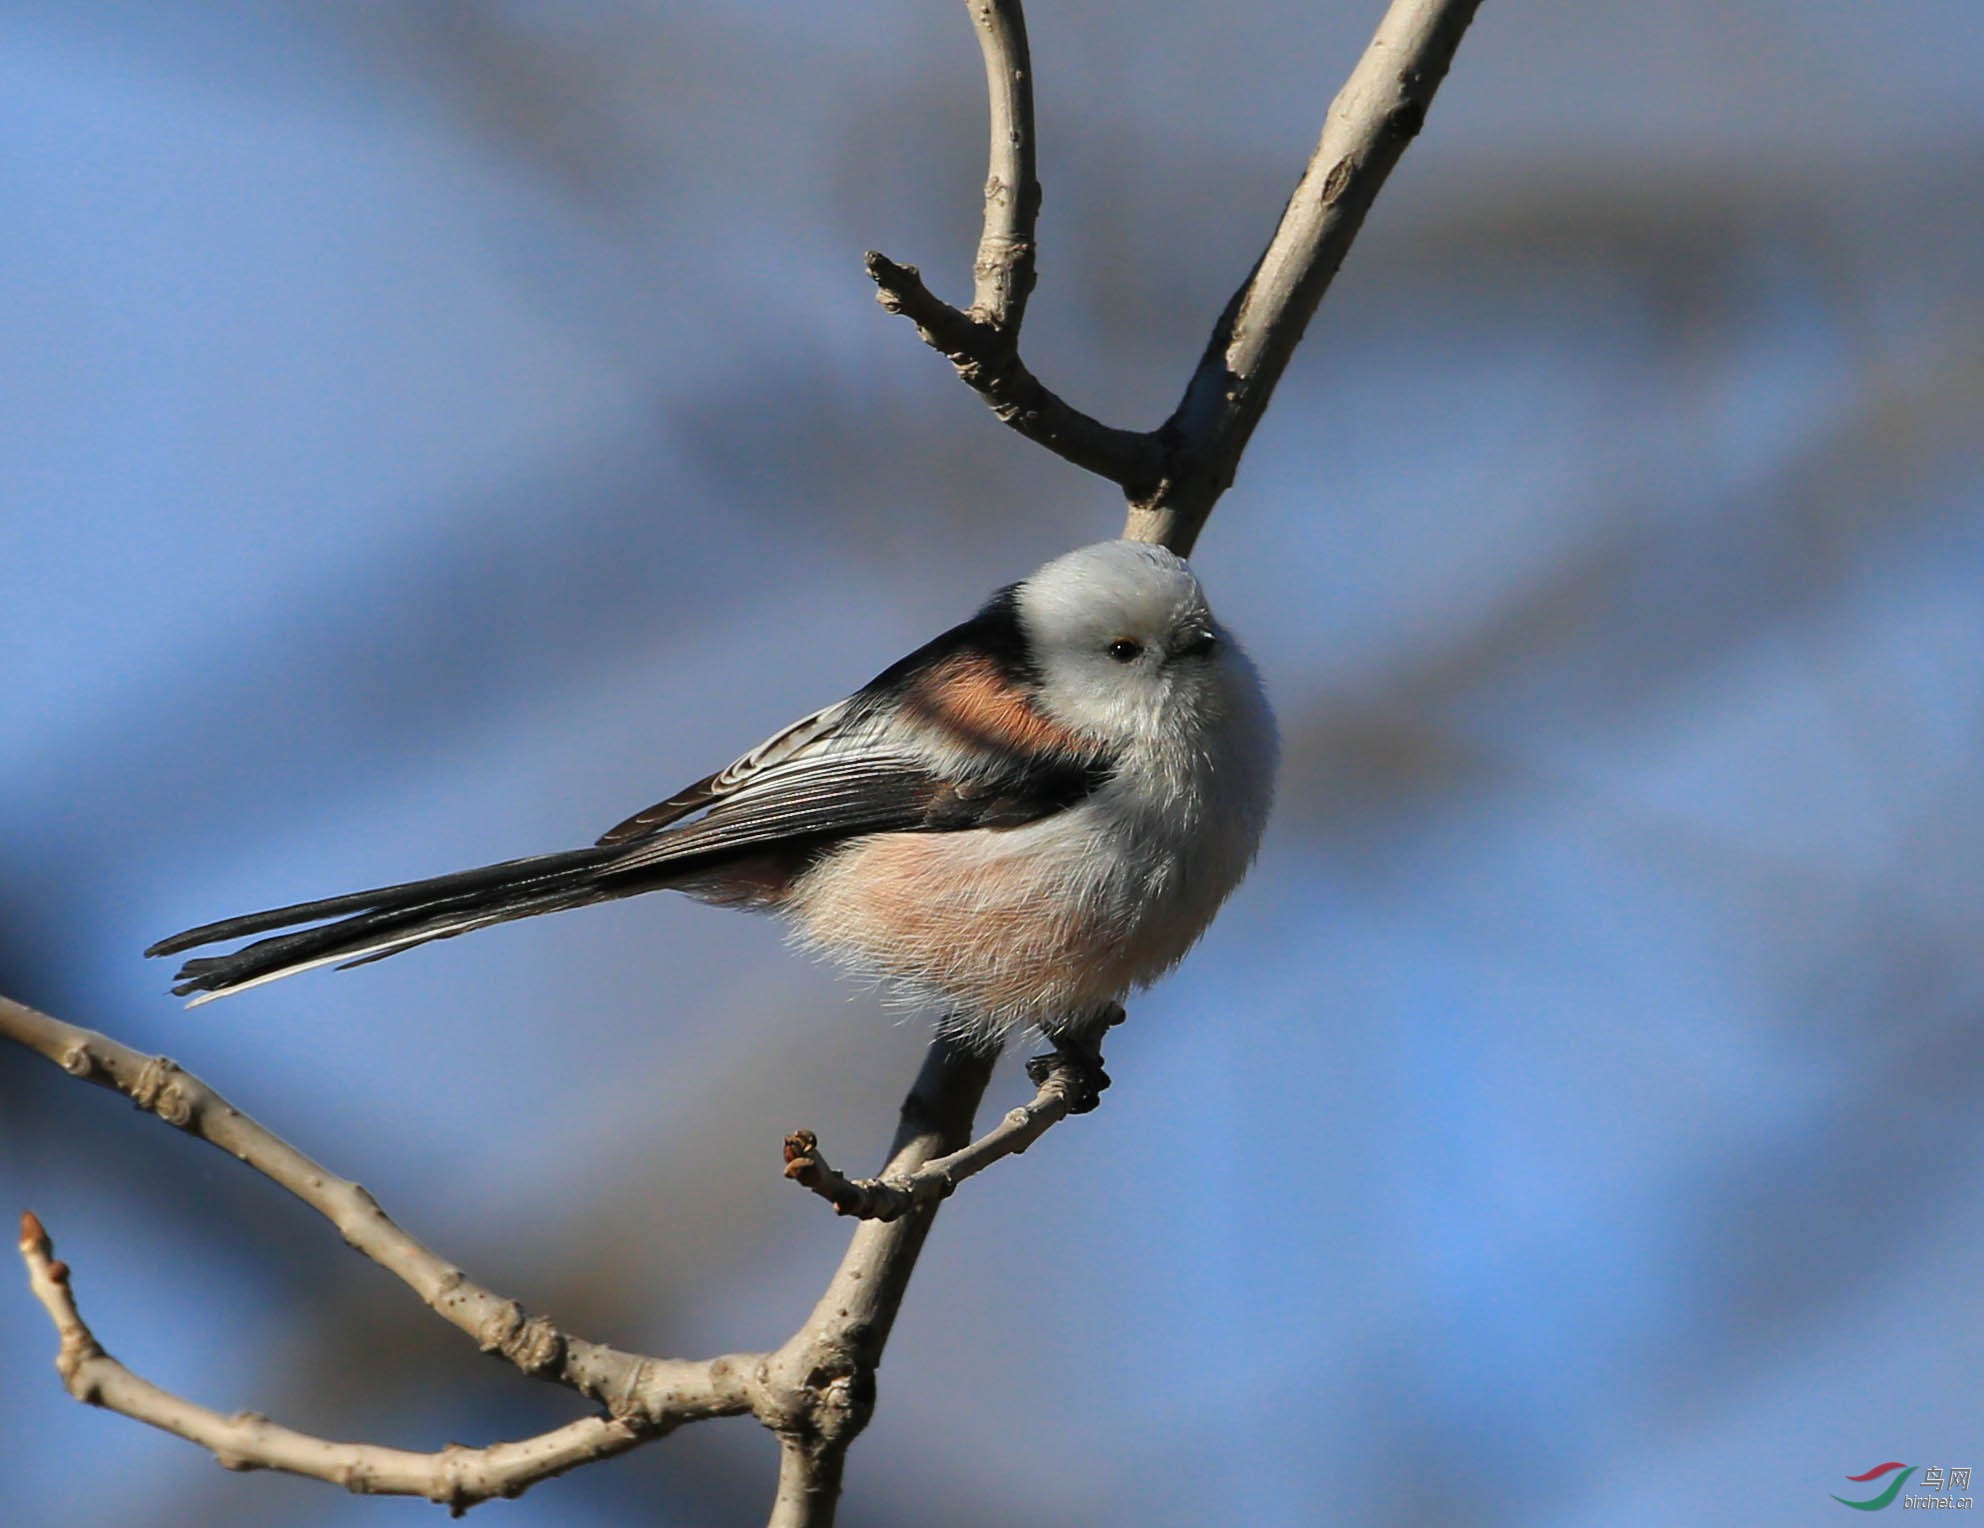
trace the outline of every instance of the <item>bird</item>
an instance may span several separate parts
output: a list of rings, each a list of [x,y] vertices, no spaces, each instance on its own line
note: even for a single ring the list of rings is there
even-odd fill
[[[974,614],[896,662],[848,697],[790,724],[725,767],[617,824],[591,845],[219,920],[159,940],[145,954],[158,957],[254,935],[241,949],[184,961],[172,990],[195,1005],[324,965],[353,966],[501,923],[666,888],[709,903],[777,914],[798,945],[936,1015],[941,1034],[991,1048],[1015,1031],[1034,1030],[1054,1042],[1078,1034],[1182,960],[1255,860],[1271,803],[1279,748],[1274,718],[1253,663],[1213,613],[1186,561],[1160,546],[1122,539],[1067,552],[997,592]]]

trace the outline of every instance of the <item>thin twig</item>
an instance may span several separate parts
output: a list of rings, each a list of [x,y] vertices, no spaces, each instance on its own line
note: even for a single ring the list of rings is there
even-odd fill
[[[906,1172],[892,1168],[879,1178],[851,1180],[832,1167],[820,1151],[816,1134],[803,1129],[785,1137],[785,1175],[831,1203],[838,1214],[865,1220],[892,1221],[920,1206],[939,1202],[954,1192],[958,1184],[1004,1158],[1024,1153],[1041,1135],[1070,1114],[1092,1106],[1098,1073],[1080,1053],[1059,1050],[1041,1058],[1035,1098],[1007,1113],[995,1127],[963,1147]]]
[[[348,1244],[399,1278],[441,1317],[468,1335],[485,1352],[500,1355],[527,1374],[561,1383],[603,1404],[612,1415],[652,1431],[708,1416],[741,1414],[752,1409],[746,1380],[759,1355],[733,1355],[701,1361],[650,1358],[579,1339],[475,1282],[429,1250],[391,1220],[365,1188],[324,1168],[235,1107],[211,1087],[166,1058],[143,1055],[99,1033],[66,1023],[0,996],[0,1038],[10,1039],[50,1060],[77,1078],[118,1092],[161,1119],[229,1154],[290,1192],[330,1221]]]
[[[654,1434],[648,1429],[608,1417],[586,1417],[535,1437],[476,1449],[453,1444],[436,1453],[417,1453],[375,1445],[322,1439],[281,1426],[249,1411],[227,1416],[190,1402],[142,1378],[107,1353],[79,1314],[68,1265],[54,1258],[52,1243],[37,1217],[29,1211],[21,1216],[19,1244],[32,1292],[50,1316],[58,1334],[57,1371],[71,1396],[182,1437],[208,1449],[224,1467],[239,1470],[270,1468],[325,1481],[370,1494],[418,1496],[447,1505],[455,1516],[491,1497],[514,1497],[533,1484],[593,1461],[621,1453]]]
[[[872,250],[865,257],[866,269],[877,287],[877,300],[887,311],[911,318],[924,342],[948,357],[962,380],[980,394],[996,416],[1042,446],[1078,466],[1117,483],[1155,484],[1162,476],[1163,456],[1155,436],[1108,426],[1066,403],[1037,379],[1022,361],[1011,334],[1004,335],[932,294],[914,266],[898,264]]]
[[[1069,462],[1121,484],[1134,483],[1147,490],[1160,480],[1164,461],[1154,436],[1113,428],[1070,406],[1035,377],[1019,357],[1017,342],[1033,280],[1040,188],[1036,177],[1031,64],[1021,0],[966,0],[985,65],[988,88],[989,147],[981,234],[975,259],[973,307],[963,311],[930,293],[915,266],[899,264],[872,250],[864,261],[885,310],[911,318],[924,342],[941,352],[1001,420]]]

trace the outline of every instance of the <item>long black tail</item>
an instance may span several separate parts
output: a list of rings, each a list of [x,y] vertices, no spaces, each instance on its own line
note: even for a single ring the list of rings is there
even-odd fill
[[[615,860],[626,858],[625,846],[602,846],[519,859],[439,877],[283,907],[211,923],[171,936],[146,950],[147,957],[173,954],[207,944],[309,924],[316,926],[262,938],[228,955],[190,959],[178,971],[172,991],[181,997],[196,994],[195,1004],[318,966],[362,964],[419,945],[497,923],[634,894],[664,883],[656,876],[611,875]]]

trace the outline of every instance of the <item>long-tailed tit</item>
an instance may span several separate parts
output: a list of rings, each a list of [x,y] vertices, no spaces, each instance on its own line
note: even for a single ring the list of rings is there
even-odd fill
[[[849,697],[789,726],[727,767],[614,827],[593,846],[275,909],[200,926],[155,944],[150,956],[311,923],[223,955],[186,961],[173,990],[201,1002],[324,964],[358,964],[493,924],[665,888],[711,902],[777,912],[801,944],[944,1011],[947,1028],[989,1042],[1020,1025],[1060,1038],[1179,962],[1253,860],[1270,803],[1277,750],[1275,727],[1252,664],[1210,613],[1195,575],[1179,557],[1150,545],[1119,540],[1070,552],[995,595],[976,615],[913,652]]]

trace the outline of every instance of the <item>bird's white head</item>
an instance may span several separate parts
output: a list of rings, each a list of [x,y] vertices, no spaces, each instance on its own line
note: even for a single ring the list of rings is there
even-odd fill
[[[1059,722],[1108,738],[1175,736],[1217,723],[1230,708],[1223,700],[1237,678],[1251,691],[1256,685],[1251,666],[1211,614],[1197,578],[1183,560],[1165,548],[1120,539],[1079,549],[1045,564],[1019,586],[1015,596],[1018,621],[1039,678],[1037,702]]]

